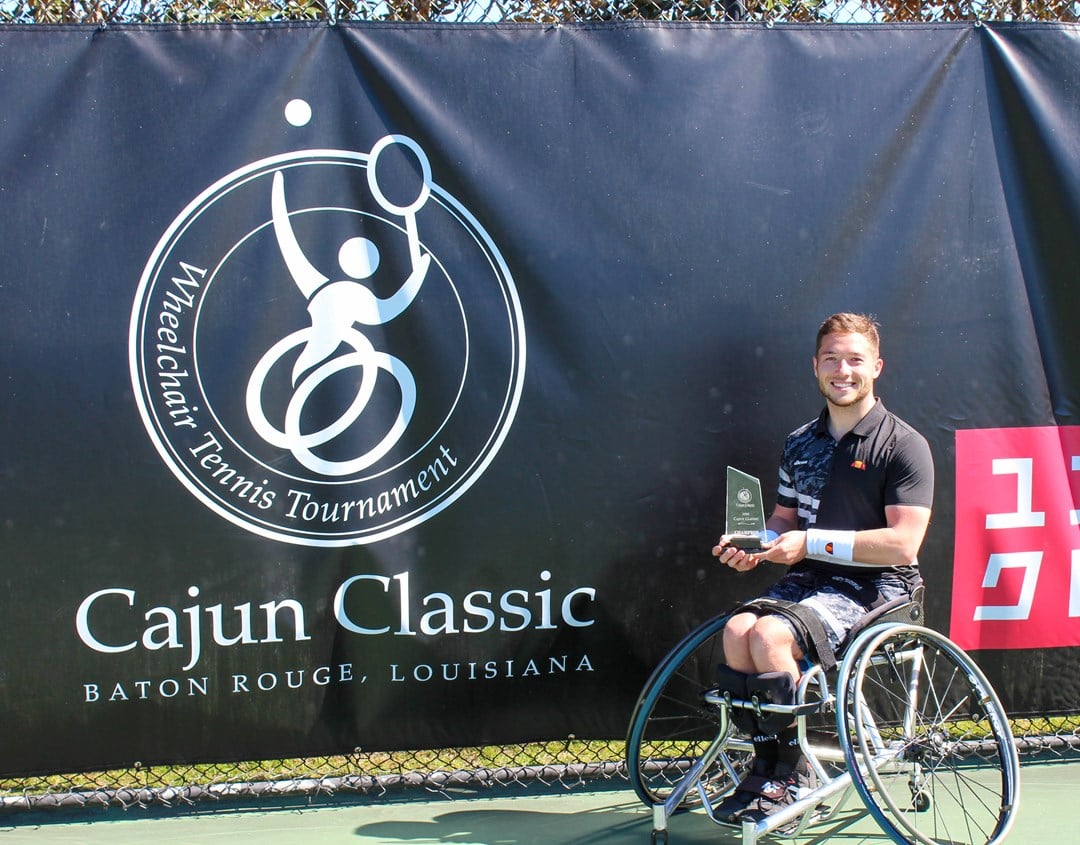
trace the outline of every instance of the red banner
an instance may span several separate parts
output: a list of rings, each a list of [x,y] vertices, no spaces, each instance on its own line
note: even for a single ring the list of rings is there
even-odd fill
[[[1080,645],[1080,427],[1052,427],[963,430],[956,432],[956,524],[951,636],[962,648],[1026,649]]]

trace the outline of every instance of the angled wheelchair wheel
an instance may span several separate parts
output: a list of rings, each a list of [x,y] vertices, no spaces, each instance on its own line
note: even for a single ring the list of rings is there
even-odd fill
[[[943,635],[919,626],[884,624],[866,631],[852,644],[842,664],[837,687],[837,724],[847,766],[858,793],[882,829],[898,845],[992,845],[1001,841],[1012,825],[1019,801],[1019,762],[1006,714],[990,684],[971,658]]]
[[[718,710],[705,704],[702,694],[713,685],[717,665],[723,661],[722,634],[727,615],[709,621],[687,635],[659,664],[644,687],[632,714],[627,739],[627,759],[629,778],[638,797],[648,805],[663,805],[687,777],[696,777],[696,782],[679,804],[682,809],[700,805],[703,791],[710,803],[731,790],[741,777],[751,756],[750,750],[732,750]]]

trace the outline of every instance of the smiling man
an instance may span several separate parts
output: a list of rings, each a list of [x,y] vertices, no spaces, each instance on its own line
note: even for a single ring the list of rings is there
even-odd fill
[[[720,667],[718,683],[736,698],[754,697],[777,704],[794,703],[796,685],[807,657],[829,668],[835,661],[835,652],[854,624],[876,606],[911,593],[921,584],[917,556],[929,523],[935,475],[929,445],[920,434],[889,411],[875,395],[875,384],[883,369],[877,323],[866,315],[842,313],[827,318],[818,330],[813,370],[827,405],[819,416],[789,434],[781,457],[777,503],[767,523],[769,539],[759,552],[749,553],[730,545],[726,534],[712,550],[721,562],[739,572],[749,571],[766,560],[790,569],[764,596],[737,609],[724,630],[725,666]],[[747,776],[717,810],[728,822],[757,821],[784,808],[816,786],[815,779],[802,754],[794,725],[782,716],[735,709],[731,718],[754,739],[755,758]]]

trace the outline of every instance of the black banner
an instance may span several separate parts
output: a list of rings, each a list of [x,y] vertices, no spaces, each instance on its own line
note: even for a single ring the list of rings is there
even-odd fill
[[[952,606],[956,431],[1072,424],[1077,416],[1080,356],[1075,337],[1080,89],[1075,26],[754,27],[641,24],[543,27],[288,24],[199,27],[0,28],[0,214],[4,457],[0,507],[0,715],[6,728],[2,773],[448,746],[576,737],[622,737],[636,694],[652,666],[686,630],[771,583],[775,570],[740,576],[717,567],[708,553],[722,526],[726,465],[761,476],[769,508],[782,438],[820,408],[810,362],[818,322],[834,310],[872,311],[883,325],[881,397],[930,439],[939,471],[934,519],[922,555],[930,623],[947,630]],[[980,654],[1011,711],[1080,707],[1076,692],[1032,681],[1068,669],[1072,649]]]

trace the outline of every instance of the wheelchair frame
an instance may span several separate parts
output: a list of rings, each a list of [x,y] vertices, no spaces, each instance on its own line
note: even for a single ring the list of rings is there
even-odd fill
[[[658,665],[640,695],[630,723],[627,740],[628,772],[637,796],[652,809],[652,843],[667,845],[669,819],[681,810],[701,809],[713,823],[726,824],[714,810],[734,789],[753,754],[752,742],[734,734],[728,712],[733,706],[790,715],[797,724],[800,745],[821,786],[757,824],[748,820],[741,823],[742,845],[754,845],[763,836],[799,836],[812,824],[836,817],[854,791],[888,837],[898,845],[996,845],[1007,836],[1019,805],[1019,763],[1007,716],[989,682],[967,654],[944,636],[920,625],[922,607],[917,601],[890,604],[866,616],[844,646],[834,686],[820,665],[811,665],[798,681],[794,705],[777,705],[738,699],[711,686],[717,663],[722,662],[722,632],[728,616],[715,617],[688,634]],[[835,744],[823,744],[807,723],[810,716],[835,715]]]

